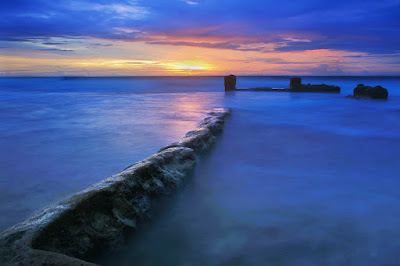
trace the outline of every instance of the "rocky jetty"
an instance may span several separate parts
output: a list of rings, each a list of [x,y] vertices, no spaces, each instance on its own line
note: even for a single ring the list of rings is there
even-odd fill
[[[387,99],[388,97],[388,90],[380,86],[370,87],[372,86],[366,86],[363,84],[359,84],[353,91],[353,95],[349,97],[360,98],[380,99]]]
[[[332,85],[320,84],[317,85],[307,84],[306,85],[301,83],[301,77],[295,77],[290,79],[290,88],[281,88],[261,87],[244,89],[240,88],[236,88],[236,77],[232,75],[224,77],[225,91],[268,91],[291,92],[317,92],[340,93],[340,87]]]
[[[187,147],[192,149],[197,152],[201,152],[209,148],[216,140],[216,136],[222,132],[225,121],[230,115],[230,111],[225,108],[214,108],[209,114],[203,121],[199,123],[198,128],[192,131],[189,131],[179,142],[173,143],[167,146],[160,149],[159,152],[160,152],[166,149],[178,147]]]
[[[8,229],[0,234],[0,264],[41,265],[94,265],[87,261],[92,261],[99,255],[118,249],[124,242],[126,234],[139,229],[138,225],[147,218],[154,202],[164,195],[174,192],[179,185],[193,168],[196,164],[196,154],[209,148],[215,141],[218,134],[222,131],[225,120],[230,114],[230,109],[218,108],[210,112],[208,117],[201,122],[196,130],[187,133],[183,139],[177,143],[165,147],[152,156],[130,166],[121,172],[96,184],[64,201],[54,206],[48,208],[27,220]]]
[[[306,84],[306,85],[301,83],[301,78],[297,77],[290,79],[290,91],[295,92],[340,92],[340,87],[332,85],[320,84],[315,85],[310,84]]]

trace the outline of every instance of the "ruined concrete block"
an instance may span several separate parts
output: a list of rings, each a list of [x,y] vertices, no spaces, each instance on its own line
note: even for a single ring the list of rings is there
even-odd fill
[[[236,90],[236,76],[232,75],[229,75],[224,77],[224,81],[225,91],[232,91]]]
[[[295,78],[291,78],[290,81],[290,87],[288,88],[293,89],[297,89],[301,87],[301,78],[299,77],[293,77]]]

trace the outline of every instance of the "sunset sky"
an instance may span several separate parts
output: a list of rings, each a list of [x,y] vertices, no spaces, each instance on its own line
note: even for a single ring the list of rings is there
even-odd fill
[[[101,1],[79,0],[14,0],[2,2],[0,12],[0,76],[48,76],[81,75],[85,76],[146,75],[221,75],[233,73],[239,75],[400,75],[400,0],[337,0],[333,1],[323,0],[246,0],[131,0]]]

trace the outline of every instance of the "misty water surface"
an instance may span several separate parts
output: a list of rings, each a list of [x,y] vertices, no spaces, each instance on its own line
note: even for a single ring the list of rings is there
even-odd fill
[[[12,79],[1,79],[0,146],[0,227],[4,229],[28,217],[42,208],[55,203],[123,169],[127,166],[152,154],[164,145],[176,141],[193,128],[213,107],[224,106],[232,108],[232,116],[215,148],[201,158],[194,174],[146,230],[128,244],[123,252],[107,260],[113,264],[129,265],[133,260],[140,265],[211,265],[215,264],[238,265],[263,265],[267,262],[276,265],[338,265],[358,265],[399,264],[399,199],[400,119],[400,78],[343,78],[305,77],[303,82],[334,84],[342,87],[342,94],[300,94],[251,92],[223,93],[222,77],[196,77],[192,78],[138,78],[64,79],[60,78]],[[358,83],[388,87],[390,95],[388,101],[355,100],[345,98]],[[289,77],[238,77],[238,87],[268,86],[275,87],[288,87]]]

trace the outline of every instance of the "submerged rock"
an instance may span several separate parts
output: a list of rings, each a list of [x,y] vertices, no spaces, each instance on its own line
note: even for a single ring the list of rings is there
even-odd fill
[[[359,84],[353,91],[353,97],[358,98],[362,98],[381,99],[387,99],[388,97],[388,90],[380,86],[370,87],[372,86],[364,86],[363,84]]]
[[[219,108],[213,110],[206,119],[201,122],[196,130],[187,133],[185,137],[179,142],[166,147],[156,154],[144,160],[130,166],[121,172],[92,186],[91,187],[56,205],[46,209],[29,219],[8,229],[0,234],[0,264],[40,265],[45,264],[56,265],[94,265],[84,260],[89,260],[119,248],[124,242],[126,234],[131,231],[136,230],[136,226],[146,218],[155,200],[174,191],[196,164],[195,152],[208,148],[215,140],[215,135],[221,132],[224,121],[230,114],[230,109]]]

